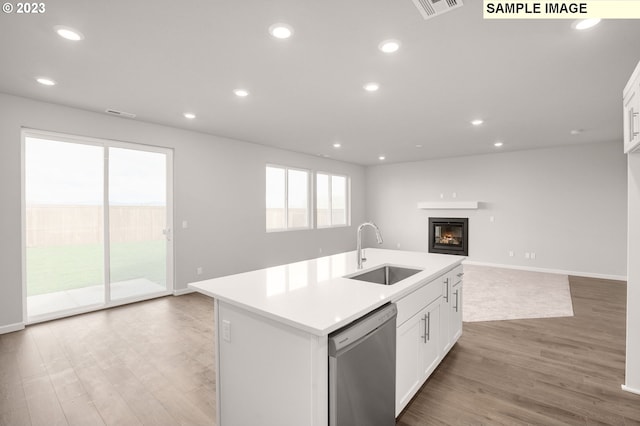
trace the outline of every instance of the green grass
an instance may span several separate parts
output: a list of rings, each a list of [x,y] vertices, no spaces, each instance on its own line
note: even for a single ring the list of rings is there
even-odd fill
[[[48,293],[103,284],[103,247],[100,243],[93,245],[73,245],[27,248],[27,294],[31,296]],[[115,243],[111,243],[111,282],[123,281],[143,277],[164,286],[166,282],[166,240],[161,240],[154,241]]]

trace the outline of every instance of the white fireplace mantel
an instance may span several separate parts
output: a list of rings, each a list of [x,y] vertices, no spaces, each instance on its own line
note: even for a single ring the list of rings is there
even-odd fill
[[[418,202],[417,207],[419,209],[479,209],[479,201],[440,201],[438,202]]]

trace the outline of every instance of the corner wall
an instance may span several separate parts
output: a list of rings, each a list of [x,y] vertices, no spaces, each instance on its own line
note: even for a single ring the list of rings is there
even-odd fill
[[[364,167],[224,138],[31,100],[0,93],[0,272],[0,333],[14,330],[22,324],[21,217],[21,127],[165,147],[174,149],[174,220],[176,225],[188,220],[188,229],[174,226],[175,274],[176,291],[184,290],[189,282],[311,258],[331,254],[355,249],[355,227],[269,233],[265,233],[265,164],[272,163],[350,175],[352,191],[352,223],[357,224],[364,219]],[[203,267],[204,275],[196,276],[196,267]]]
[[[621,143],[601,143],[584,145],[463,157],[367,167],[366,211],[369,219],[376,221],[382,231],[387,248],[428,251],[427,232],[428,217],[469,217],[469,260],[484,263],[622,279],[626,276],[627,169]],[[422,201],[481,201],[479,210],[418,210],[417,203]],[[536,259],[525,259],[525,252],[536,252]],[[514,251],[514,257],[509,256],[509,250]]]

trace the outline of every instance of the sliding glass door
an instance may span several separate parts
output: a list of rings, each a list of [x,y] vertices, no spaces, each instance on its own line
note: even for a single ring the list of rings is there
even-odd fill
[[[112,300],[119,300],[166,290],[167,250],[168,224],[167,226],[166,155],[161,153],[120,148],[109,148],[109,267],[110,294]]]
[[[25,200],[27,303],[29,317],[43,316],[55,311],[64,311],[104,304],[104,234],[103,230],[104,158],[102,147],[27,137],[25,141]]]
[[[171,194],[171,150],[91,139],[83,139],[26,130],[23,135],[24,152],[24,255],[26,321],[34,322],[167,294],[172,289]]]

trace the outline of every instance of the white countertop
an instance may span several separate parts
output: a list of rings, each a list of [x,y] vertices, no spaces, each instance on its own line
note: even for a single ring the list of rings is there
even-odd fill
[[[228,276],[191,283],[188,287],[209,296],[316,335],[324,336],[388,302],[397,300],[420,287],[425,281],[429,281],[461,263],[466,258],[459,256],[369,248],[365,250],[367,259],[361,271],[356,271],[356,255],[355,251]],[[398,283],[388,286],[345,278],[343,276],[372,269],[385,264],[414,268],[422,271]]]

